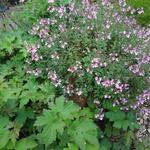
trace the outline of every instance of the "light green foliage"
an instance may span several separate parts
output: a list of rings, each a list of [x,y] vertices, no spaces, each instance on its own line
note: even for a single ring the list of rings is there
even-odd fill
[[[22,139],[18,141],[16,146],[16,150],[26,150],[35,148],[37,145],[37,143],[33,140],[29,138],[25,138],[23,139]]]
[[[12,149],[16,150],[20,150],[37,149],[44,150],[43,144],[53,148],[57,147],[69,149],[78,149],[78,148],[90,150],[92,146],[97,150],[99,146],[97,137],[98,135],[96,126],[92,120],[93,114],[87,107],[82,110],[72,101],[65,102],[64,96],[58,98],[54,101],[55,96],[53,88],[48,82],[39,83],[34,76],[28,76],[25,71],[24,61],[26,57],[23,51],[21,39],[21,31],[20,34],[12,36],[13,32],[7,37],[8,39],[1,42],[1,47],[0,58],[9,57],[9,59],[1,59],[0,68],[1,71],[0,76],[0,102],[1,106],[0,108],[1,112],[0,121],[0,149],[10,150]],[[61,144],[58,146],[54,144],[59,139]],[[35,131],[39,132],[36,136]],[[40,117],[39,114],[43,114]],[[38,142],[35,141],[38,139]]]
[[[47,147],[58,139],[60,139],[61,135],[65,134],[66,131],[68,138],[69,136],[69,141],[75,144],[82,150],[86,150],[89,143],[90,144],[96,147],[98,147],[99,146],[97,136],[97,128],[93,121],[92,120],[88,118],[84,118],[82,115],[82,110],[80,110],[79,106],[78,106],[71,101],[65,102],[65,98],[61,97],[57,99],[56,99],[55,103],[51,103],[48,110],[44,110],[42,116],[38,117],[35,123],[35,126],[42,127],[42,131],[37,135],[38,137],[39,142],[45,144],[46,146]],[[69,148],[72,147],[76,147],[69,144]],[[49,139],[47,140],[42,140],[44,139]]]
[[[54,94],[52,86],[48,82],[44,82],[39,85],[37,81],[33,76],[28,76],[25,71],[25,65],[26,52],[24,48],[23,49],[22,33],[19,29],[18,32],[13,32],[7,33],[5,32],[1,32],[0,37],[0,52],[0,149],[9,150],[23,150],[34,149],[37,145],[34,139],[33,128],[33,124],[35,120],[35,114],[40,112],[43,109],[41,105],[45,105],[43,101],[47,102],[54,98]],[[34,105],[36,102],[38,106],[34,107]],[[30,101],[30,106],[29,104]]]

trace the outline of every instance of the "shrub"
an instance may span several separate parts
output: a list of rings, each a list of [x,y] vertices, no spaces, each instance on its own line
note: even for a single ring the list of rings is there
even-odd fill
[[[143,92],[144,88],[146,90],[149,86],[147,80],[149,77],[149,69],[150,57],[148,52],[149,46],[149,29],[139,26],[134,18],[125,16],[127,13],[134,14],[139,13],[139,14],[143,13],[143,9],[133,9],[123,1],[119,1],[119,6],[108,1],[102,1],[97,3],[84,0],[82,1],[61,1],[57,0],[53,2],[49,1],[49,5],[44,16],[35,23],[29,33],[34,36],[35,40],[34,43],[30,41],[25,44],[30,57],[27,61],[29,65],[27,72],[30,74],[34,74],[40,78],[49,79],[54,86],[56,87],[58,96],[62,94],[69,99],[71,99],[81,107],[89,107],[94,112],[97,123],[102,131],[101,135],[105,139],[100,139],[100,143],[104,143],[104,149],[130,149],[132,144],[132,134],[134,130],[138,128],[135,116],[136,110],[142,110],[142,112],[150,113],[147,109],[140,109],[149,99],[149,90]],[[37,70],[36,75],[33,70]]]

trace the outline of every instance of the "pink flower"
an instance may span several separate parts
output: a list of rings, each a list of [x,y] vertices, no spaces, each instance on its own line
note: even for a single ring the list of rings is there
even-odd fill
[[[107,79],[109,80],[104,80],[102,81],[102,85],[107,88],[108,87],[110,87],[114,85],[114,80],[113,79],[111,80]]]
[[[48,0],[48,3],[54,3],[56,1],[54,0]]]
[[[59,30],[62,32],[66,31],[65,30],[65,28],[63,24],[60,24],[59,26]]]
[[[26,0],[21,0],[18,2],[22,3]]]
[[[100,59],[101,58],[93,58],[91,62],[91,67],[93,68],[102,67],[103,65],[103,64]]]
[[[69,68],[68,69],[69,72],[73,73],[77,71],[78,70],[82,69],[82,65],[81,62],[77,61],[76,62],[75,66],[73,66]]]
[[[56,52],[54,52],[51,56],[52,59],[59,59],[59,54]]]
[[[95,80],[98,85],[101,84],[102,78],[97,76],[96,75]]]
[[[56,87],[60,86],[62,81],[61,80],[58,76],[55,71],[49,71],[48,74],[48,79],[50,79],[53,85]]]

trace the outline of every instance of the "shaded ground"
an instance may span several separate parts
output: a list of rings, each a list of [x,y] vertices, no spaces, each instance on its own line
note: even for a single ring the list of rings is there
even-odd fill
[[[12,7],[8,7],[10,8],[2,12],[0,12],[0,29],[3,30],[9,31],[17,27],[17,24],[12,17],[12,14],[17,11],[21,11],[22,7],[21,9],[21,6],[10,6]]]

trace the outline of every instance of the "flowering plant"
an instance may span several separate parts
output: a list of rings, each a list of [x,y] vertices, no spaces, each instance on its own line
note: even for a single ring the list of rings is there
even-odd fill
[[[99,2],[93,2],[86,0],[79,1],[71,0],[64,1],[54,0],[48,0],[48,7],[44,17],[39,19],[33,26],[29,33],[36,38],[35,43],[25,43],[29,56],[27,60],[28,67],[27,72],[48,80],[59,90],[58,94],[63,94],[70,99],[74,100],[79,106],[83,107],[87,106],[95,112],[95,117],[99,123],[100,129],[104,130],[104,135],[108,136],[110,141],[114,140],[106,133],[109,126],[113,131],[113,127],[117,129],[121,133],[124,129],[127,133],[128,129],[134,130],[138,127],[136,123],[134,115],[136,110],[140,109],[141,113],[145,113],[149,114],[149,109],[142,107],[150,98],[149,87],[150,57],[149,53],[150,29],[139,26],[133,17],[126,15],[128,14],[143,13],[143,9],[139,9],[135,10],[128,6],[124,0],[119,0],[117,4],[113,3],[108,0],[103,0]],[[122,117],[118,117],[115,113],[120,113]]]

